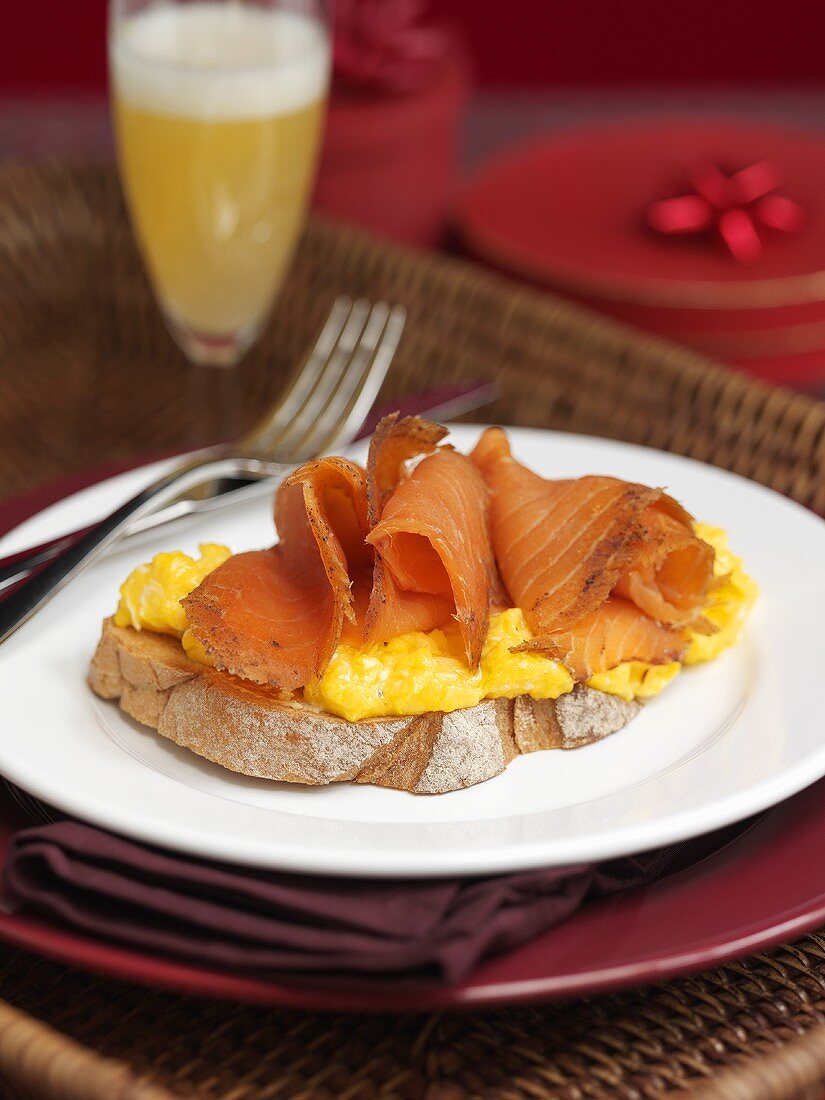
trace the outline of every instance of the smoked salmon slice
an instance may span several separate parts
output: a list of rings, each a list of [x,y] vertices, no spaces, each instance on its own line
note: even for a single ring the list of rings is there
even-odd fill
[[[644,536],[642,512],[657,499],[658,491],[604,477],[548,481],[513,459],[504,431],[495,428],[486,430],[470,458],[478,465],[491,492],[490,521],[493,544],[502,578],[514,602],[522,608],[534,633],[549,633],[561,629],[597,608],[606,599],[631,564]]]
[[[628,661],[640,661],[651,664],[658,664],[681,659],[687,647],[686,639],[672,628],[657,622],[642,612],[630,601],[617,597],[610,597],[596,609],[568,628],[553,635],[550,640],[527,642],[518,649],[537,649],[562,662],[577,680],[583,681],[598,672],[606,671]]]
[[[420,419],[389,417],[379,424],[371,445],[367,470],[343,458],[326,458],[302,465],[278,490],[275,500],[275,522],[280,542],[271,549],[232,556],[183,601],[191,632],[221,670],[286,691],[296,690],[322,671],[342,638],[352,644],[384,640],[415,630],[427,631],[458,619],[469,661],[476,667],[487,630],[493,560],[487,521],[487,489],[481,476],[467,458],[439,445],[447,430]],[[408,461],[425,457],[410,471]]]
[[[366,468],[366,481],[368,518],[370,529],[378,523],[383,507],[389,496],[405,476],[405,467],[414,458],[432,453],[447,434],[447,428],[415,416],[401,418],[395,413],[382,418],[371,437]]]
[[[591,476],[555,481],[542,478],[514,460],[502,429],[487,429],[471,456],[490,488],[490,521],[493,544],[501,575],[513,601],[522,608],[536,640],[530,646],[553,654],[565,648],[579,664],[579,670],[604,671],[627,659],[661,661],[674,659],[674,629],[688,624],[699,616],[713,580],[713,550],[694,534],[690,514],[662,491],[608,477]],[[608,627],[607,611],[594,618],[611,595],[622,598],[616,617],[600,648],[591,633]],[[619,655],[635,647],[648,656],[623,657]],[[639,617],[633,632],[630,628],[632,615]],[[576,638],[586,648],[579,654]],[[618,630],[627,628],[624,641]]]
[[[487,514],[487,490],[482,477],[467,457],[445,446],[435,450],[435,437],[425,435],[426,423],[410,417],[400,421],[389,417],[376,431],[367,465],[367,486],[371,526],[367,541],[376,551],[373,593],[367,625],[367,638],[374,643],[414,629],[428,630],[445,624],[452,615],[458,622],[470,667],[477,668],[489,621],[490,598],[495,568]],[[420,455],[425,445],[430,452],[410,471],[405,470],[406,462]]]
[[[431,454],[446,434],[446,429],[416,417],[400,418],[395,414],[383,418],[378,424],[370,442],[365,479],[366,486],[368,523],[371,530],[379,523],[383,507],[398,484],[405,476],[407,463],[423,454]],[[449,599],[441,595],[422,592],[406,592],[401,589],[380,555],[375,555],[366,612],[362,630],[363,639],[370,644],[382,642],[405,633],[432,630],[447,623],[452,610]]]
[[[305,685],[315,672],[324,667],[338,644],[344,621],[356,619],[349,572],[357,574],[367,568],[372,556],[364,541],[368,529],[364,472],[358,465],[341,458],[328,458],[305,464],[280,486],[275,497],[275,519],[281,542],[271,549],[234,555],[216,569],[182,602],[192,632],[219,668],[255,682],[290,691]]]
[[[466,457],[452,450],[442,449],[424,458],[390,496],[382,512],[380,520],[366,539],[375,549],[381,562],[397,588],[407,594],[433,596],[448,602],[458,623],[470,667],[476,669],[487,632],[494,565],[487,518],[487,492],[483,479]]]
[[[705,603],[713,580],[714,550],[693,534],[692,527],[676,518],[667,508],[671,498],[664,497],[644,513],[645,540],[636,553],[634,564],[620,579],[614,590],[616,594],[632,600],[638,607],[657,620],[678,626],[690,624]]]

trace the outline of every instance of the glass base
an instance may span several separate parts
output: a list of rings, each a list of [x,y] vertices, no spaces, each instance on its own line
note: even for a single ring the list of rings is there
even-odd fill
[[[225,368],[234,367],[258,337],[262,327],[258,324],[251,324],[229,335],[209,334],[198,333],[190,327],[167,314],[166,319],[167,325],[173,337],[190,362],[202,366]]]

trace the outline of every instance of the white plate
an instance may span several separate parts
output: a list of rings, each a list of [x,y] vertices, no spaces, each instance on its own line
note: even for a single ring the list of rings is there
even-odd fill
[[[825,618],[825,522],[781,496],[734,475],[679,457],[618,443],[562,434],[513,429],[515,455],[549,477],[603,472],[667,488],[702,520],[724,526],[763,592],[743,642],[711,665],[687,670],[620,734],[573,752],[543,752],[515,760],[501,776],[473,788],[433,798],[347,784],[312,789],[239,777],[177,747],[125,718],[115,706],[95,699],[84,682],[102,618],[113,610],[119,584],[131,568],[157,550],[171,547],[165,531],[113,554],[73,583],[0,650],[0,773],[60,808],[124,834],[183,851],[247,864],[332,874],[394,876],[488,873],[616,856],[683,839],[735,821],[777,802],[825,775],[820,631]],[[84,523],[133,492],[149,471],[127,474],[63,501],[2,541],[0,552]],[[253,501],[197,521],[172,536],[171,546],[194,550],[201,540],[223,541],[239,551],[274,541],[269,502]],[[452,434],[461,450],[472,446],[479,429],[462,426]]]

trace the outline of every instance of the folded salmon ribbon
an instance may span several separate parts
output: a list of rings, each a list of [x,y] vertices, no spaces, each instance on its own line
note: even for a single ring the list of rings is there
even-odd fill
[[[490,492],[490,528],[497,562],[510,597],[523,611],[534,638],[526,646],[560,659],[580,681],[634,659],[653,664],[681,659],[687,647],[687,628],[701,626],[701,614],[713,582],[714,549],[694,534],[692,517],[663,491],[599,475],[566,480],[546,480],[513,459],[504,431],[495,428],[485,431],[470,459],[480,468]]]
[[[599,476],[557,482],[541,478],[513,459],[503,430],[487,429],[470,457],[442,443],[446,429],[418,418],[393,415],[380,422],[371,441],[366,467],[334,456],[305,463],[280,486],[275,496],[275,524],[280,541],[270,549],[233,555],[206,578],[183,602],[191,631],[220,670],[287,692],[300,688],[322,672],[340,642],[372,644],[414,631],[428,631],[457,620],[469,667],[477,668],[488,627],[491,604],[521,607],[534,638],[526,646],[564,662],[579,680],[632,659],[660,663],[681,658],[687,645],[686,628],[699,618],[713,580],[713,549],[694,535],[690,515],[662,491]]]

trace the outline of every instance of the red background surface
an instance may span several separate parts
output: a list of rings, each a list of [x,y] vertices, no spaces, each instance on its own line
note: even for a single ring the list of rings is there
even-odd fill
[[[705,82],[819,82],[825,78],[825,5],[817,0],[788,0],[780,5],[768,0],[687,0],[683,3],[650,3],[645,0],[580,0],[576,4],[548,0],[430,0],[432,15],[459,23],[476,56],[479,81],[484,85],[547,86],[570,84],[665,84]],[[99,92],[105,85],[105,0],[4,0],[0,38],[0,94],[58,91]]]

